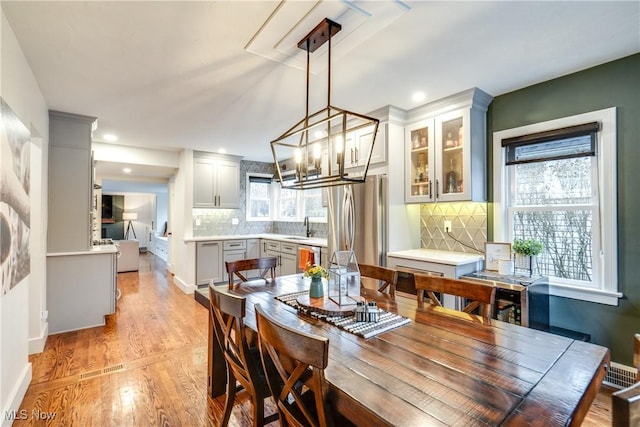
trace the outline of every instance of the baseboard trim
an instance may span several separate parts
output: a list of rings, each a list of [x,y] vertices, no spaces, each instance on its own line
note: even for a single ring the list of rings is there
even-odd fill
[[[32,366],[29,361],[25,366],[17,383],[7,401],[10,402],[8,407],[2,409],[2,426],[5,427],[11,426],[14,420],[11,416],[7,417],[7,414],[14,414],[17,416],[21,416],[20,407],[30,383],[32,379]]]
[[[196,288],[195,284],[188,284],[181,279],[177,276],[174,275],[173,279],[173,283],[186,294],[192,294],[195,292]]]
[[[29,339],[28,344],[28,350],[30,355],[35,354],[42,353],[44,349],[48,335],[49,326],[48,322],[44,322],[43,327],[41,330],[41,335],[37,337]]]

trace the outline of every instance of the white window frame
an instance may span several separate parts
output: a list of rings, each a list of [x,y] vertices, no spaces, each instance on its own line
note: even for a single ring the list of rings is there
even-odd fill
[[[327,209],[325,205],[325,210],[324,208],[325,213],[324,217],[320,217],[310,216],[309,217],[310,222],[315,223],[327,223]],[[307,196],[306,198],[303,190],[301,198],[302,196],[303,202],[303,208],[302,212],[305,213],[306,211],[306,202]],[[324,198],[323,191],[325,191],[325,189],[320,189],[320,196],[323,200]]]
[[[594,276],[591,287],[578,286],[565,283],[549,283],[550,295],[570,298],[610,305],[618,305],[618,300],[623,295],[618,291],[617,220],[617,114],[616,107],[596,111],[500,131],[493,133],[493,176],[494,212],[493,219],[494,241],[509,241],[507,205],[509,190],[509,180],[505,163],[506,149],[502,147],[502,140],[527,134],[542,132],[597,121],[602,125],[597,137],[597,157],[599,175],[597,181],[599,188],[600,236],[594,236],[594,241],[600,240],[600,250],[593,253],[594,261],[602,268],[594,268]]]
[[[246,186],[245,184],[246,200],[245,216],[247,222],[272,221],[274,214],[274,209],[273,182],[269,187],[269,217],[255,217],[251,216],[250,201],[251,203],[250,182],[250,177],[270,178],[273,176],[269,174],[253,173],[247,173],[246,176]]]
[[[303,191],[299,190],[291,190],[296,192],[296,215],[295,219],[287,218],[283,218],[279,216],[280,208],[280,197],[282,186],[277,182],[272,182],[269,188],[270,212],[270,217],[252,217],[250,208],[251,204],[250,183],[250,176],[259,177],[272,178],[271,174],[252,173],[250,172],[246,174],[246,209],[245,216],[247,222],[266,221],[303,222],[305,209],[305,199]],[[318,217],[310,217],[310,221],[314,223],[327,223],[326,214],[324,218]]]
[[[272,184],[274,190],[273,192],[275,196],[274,199],[274,204],[275,210],[272,214],[274,218],[274,221],[289,222],[302,222],[303,220],[302,214],[303,210],[303,199],[300,191],[298,190],[288,189],[291,191],[293,191],[296,196],[295,201],[296,209],[295,218],[281,217],[280,214],[281,192],[283,188],[277,181]]]

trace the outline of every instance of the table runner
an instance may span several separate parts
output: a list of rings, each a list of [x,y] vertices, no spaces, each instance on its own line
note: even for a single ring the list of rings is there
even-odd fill
[[[382,333],[412,322],[409,318],[379,309],[380,314],[378,322],[357,322],[354,315],[342,316],[329,316],[315,312],[306,308],[300,306],[297,302],[297,297],[308,293],[308,291],[303,291],[276,296],[275,299],[297,309],[299,312],[329,323],[346,331],[365,338],[369,338]]]

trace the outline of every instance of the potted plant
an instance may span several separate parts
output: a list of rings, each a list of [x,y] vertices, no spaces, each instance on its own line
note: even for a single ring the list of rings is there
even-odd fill
[[[542,243],[538,240],[534,238],[528,239],[515,239],[513,243],[512,248],[516,255],[515,260],[515,264],[516,268],[528,269],[530,277],[532,274],[535,262],[535,257],[541,253],[543,249]]]
[[[317,264],[307,263],[303,273],[304,277],[310,277],[311,281],[309,295],[312,298],[319,298],[324,296],[322,280],[323,278],[328,279],[329,277],[327,270],[323,267]]]

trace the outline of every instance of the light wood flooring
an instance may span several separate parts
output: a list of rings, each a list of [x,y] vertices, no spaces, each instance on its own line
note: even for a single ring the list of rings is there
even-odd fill
[[[198,426],[217,425],[221,417],[225,399],[208,399],[206,387],[208,312],[192,295],[186,295],[171,283],[171,277],[165,270],[165,263],[151,254],[142,254],[140,258],[140,272],[118,273],[118,286],[122,292],[116,314],[108,317],[106,326],[53,335],[48,338],[44,352],[30,357],[33,369],[33,378],[13,425],[82,426]],[[601,390],[583,425],[588,427],[611,426],[610,401],[610,390]],[[251,407],[244,393],[240,393],[230,421],[231,426],[251,426]]]

